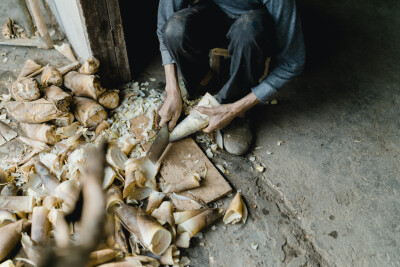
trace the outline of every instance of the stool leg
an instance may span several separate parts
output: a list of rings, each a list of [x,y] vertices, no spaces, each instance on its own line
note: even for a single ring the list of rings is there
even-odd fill
[[[211,68],[215,75],[217,75],[218,80],[219,80],[220,74],[220,56],[212,54],[211,57]]]

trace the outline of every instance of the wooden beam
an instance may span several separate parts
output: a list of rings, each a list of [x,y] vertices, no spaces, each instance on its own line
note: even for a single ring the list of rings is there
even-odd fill
[[[79,0],[82,8],[82,11],[85,21],[89,44],[93,54],[93,56],[100,60],[102,65],[99,72],[102,82],[106,86],[112,86],[118,83],[127,82],[131,80],[131,76],[123,31],[119,7],[118,0]]]
[[[43,41],[43,47],[39,47],[41,48],[50,49],[54,47],[54,44],[49,35],[46,23],[44,21],[43,16],[41,12],[38,0],[28,0],[32,16],[34,20],[36,26]]]

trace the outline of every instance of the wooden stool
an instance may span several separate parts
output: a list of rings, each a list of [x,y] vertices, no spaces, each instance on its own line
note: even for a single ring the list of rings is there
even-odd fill
[[[211,64],[210,62],[210,64],[211,68],[218,78],[219,80],[220,74],[220,64],[221,62],[219,57],[230,58],[230,56],[227,49],[221,48],[215,48],[210,51]],[[267,77],[269,69],[269,65],[271,60],[271,58],[267,58],[265,65],[265,68],[263,76],[259,79],[260,84],[266,77]]]

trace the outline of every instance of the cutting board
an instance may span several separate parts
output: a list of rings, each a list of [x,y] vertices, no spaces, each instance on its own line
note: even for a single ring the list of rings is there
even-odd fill
[[[160,170],[160,174],[167,183],[176,183],[176,180],[187,175],[192,175],[195,173],[202,174],[205,168],[207,171],[206,177],[202,179],[200,187],[180,192],[179,194],[190,198],[202,204],[207,204],[215,201],[231,192],[232,188],[211,162],[192,138],[188,138],[169,144],[162,157],[162,165]]]

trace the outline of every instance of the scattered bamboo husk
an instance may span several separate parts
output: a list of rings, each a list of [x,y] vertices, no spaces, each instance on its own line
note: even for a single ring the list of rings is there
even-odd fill
[[[16,120],[20,122],[27,123],[42,123],[50,121],[58,118],[58,117],[66,115],[67,111],[60,107],[55,104],[54,101],[50,101],[42,98],[34,101],[28,102],[23,102],[15,101],[6,103],[5,106],[9,114]]]
[[[9,91],[10,94],[14,100],[23,102],[27,102],[36,100],[40,98],[40,94],[39,85],[37,81],[35,79],[31,78],[21,78],[12,84]]]
[[[179,124],[173,130],[170,135],[170,142],[174,142],[190,135],[202,129],[207,126],[210,120],[209,116],[200,113],[193,109],[188,116]],[[214,97],[207,92],[204,97],[200,101],[197,106],[210,107],[216,107],[220,105]]]
[[[153,253],[157,255],[164,253],[171,243],[172,237],[170,232],[164,228],[152,218],[148,215],[141,209],[122,204],[116,208],[116,214],[126,228],[137,236],[144,246],[148,249]]]
[[[66,248],[69,246],[70,242],[70,236],[69,227],[65,219],[64,213],[58,209],[52,208],[49,214],[49,220],[53,226],[55,230],[54,233],[55,242],[58,248]]]
[[[143,174],[139,169],[139,168],[136,163],[136,159],[130,159],[125,162],[125,180],[123,194],[124,198],[128,197],[135,187],[143,187],[147,181]]]
[[[151,214],[151,216],[157,220],[161,225],[168,223],[170,226],[175,227],[174,214],[173,215],[174,208],[171,202],[167,201],[165,201],[161,203],[160,207],[154,210]]]
[[[47,86],[51,86],[53,85],[58,87],[62,86],[63,82],[63,77],[59,70],[50,66],[47,66],[43,68],[41,79],[42,85],[46,87]]]
[[[165,196],[165,194],[161,192],[154,191],[149,195],[148,202],[146,209],[146,213],[150,215],[153,211],[159,207],[163,200]]]
[[[53,145],[57,142],[60,141],[57,135],[56,134],[56,128],[54,125],[44,124],[46,123],[40,124],[39,124],[20,123],[21,128],[24,132],[28,138],[35,140],[44,142],[48,144]]]
[[[64,75],[69,72],[75,69],[80,65],[78,61],[74,62],[73,62],[57,69],[62,75]]]
[[[124,233],[121,222],[118,218],[115,218],[115,237],[117,248],[119,249],[125,253],[130,254],[128,244],[125,233]]]
[[[119,90],[106,90],[103,94],[98,97],[98,101],[101,105],[107,109],[114,109],[118,107],[119,103]]]
[[[222,216],[222,210],[217,208],[213,209],[204,209],[204,211],[197,215],[183,222],[178,225],[177,232],[180,233],[186,232],[189,233],[189,236],[192,237],[198,233],[200,231],[207,226],[208,226],[213,223]]]
[[[56,196],[56,189],[60,184],[59,180],[52,174],[50,172],[48,168],[40,162],[36,162],[35,165],[36,170],[40,177],[42,181],[44,186],[49,194],[53,196]]]
[[[55,195],[60,199],[63,201],[62,206],[60,210],[67,214],[71,213],[74,209],[77,201],[79,197],[80,190],[79,186],[77,182],[73,180],[69,180],[62,182],[55,190]]]
[[[110,124],[106,121],[102,121],[96,128],[94,138],[93,136],[93,140],[94,140],[105,130],[110,128]]]
[[[180,224],[198,215],[203,212],[205,211],[201,209],[196,209],[194,210],[188,210],[179,212],[175,212],[174,215],[174,219],[176,224]]]
[[[246,222],[248,213],[246,206],[241,196],[240,192],[238,192],[235,197],[230,204],[228,209],[227,210],[223,219],[224,224],[230,224],[228,223],[234,224],[241,221],[244,223]]]
[[[128,159],[126,155],[121,151],[121,149],[114,145],[110,145],[108,148],[106,156],[106,159],[109,164],[118,170],[123,171],[125,168],[125,163],[126,163]]]
[[[54,85],[50,85],[52,86],[42,88],[41,90],[43,93],[45,99],[52,100],[56,103],[57,106],[61,107],[65,107],[65,109],[69,108],[70,105],[72,101],[72,96],[60,88]]]
[[[42,206],[45,207],[48,211],[52,210],[52,208],[58,207],[58,206],[60,203],[59,199],[53,196],[46,196],[43,201]]]
[[[117,143],[118,147],[120,147],[122,151],[125,155],[129,155],[132,150],[139,142],[137,139],[130,137],[126,137],[128,138],[120,138]]]
[[[18,191],[17,186],[16,188],[15,182],[12,182],[8,183],[6,186],[5,185],[1,191],[1,196],[16,196]]]
[[[9,210],[17,213],[20,212],[31,213],[36,203],[34,197],[28,196],[0,196],[0,209]]]
[[[5,39],[9,39],[14,38],[13,27],[13,20],[10,19],[12,18],[8,18],[6,23],[2,26],[2,34],[4,38]]]
[[[160,259],[160,263],[164,265],[178,265],[179,263],[180,252],[176,246],[177,245],[171,245],[164,253]]]
[[[73,100],[75,112],[75,117],[83,126],[88,127],[96,127],[103,121],[108,117],[107,113],[102,106],[95,101],[87,98],[81,97],[74,97]]]
[[[49,243],[50,224],[47,217],[49,212],[45,207],[41,206],[42,207],[34,207],[32,216],[31,237],[33,241],[37,244],[41,246],[45,246]]]
[[[3,136],[6,141],[10,141],[19,135],[18,134],[18,133],[2,122],[0,122],[0,135]]]
[[[71,71],[64,77],[64,81],[65,87],[69,89],[77,96],[90,98],[94,100],[97,100],[99,96],[103,94],[106,90],[100,84],[98,77],[93,75],[89,75],[81,74],[75,71]]]
[[[70,45],[66,43],[63,44],[59,46],[58,45],[54,45],[54,48],[66,57],[72,62],[77,62],[77,60],[74,54]]]
[[[24,221],[23,219],[16,222],[7,225],[1,228],[0,229],[0,261],[3,261],[7,256],[14,248],[17,245],[21,238],[21,234],[24,228],[25,220]]]
[[[110,261],[116,258],[117,256],[117,252],[111,249],[104,249],[102,250],[96,251],[91,253],[89,257],[90,259],[86,266],[87,267],[91,267],[99,265]]]
[[[7,210],[0,210],[0,228],[11,223],[16,222],[16,217],[15,213],[13,213]]]
[[[115,185],[113,185],[107,190],[106,209],[108,213],[110,213],[112,212],[114,207],[123,203],[123,200],[122,193],[119,187]]]
[[[65,114],[65,115],[57,117],[55,120],[52,120],[53,124],[54,124],[59,127],[65,127],[72,124],[73,123],[75,119],[74,115],[70,112],[66,113]]]
[[[79,70],[79,73],[88,75],[92,75],[96,73],[98,70],[100,66],[100,64],[99,60],[94,57],[90,57],[85,61]]]
[[[117,175],[115,170],[112,167],[108,166],[107,166],[104,171],[105,173],[103,183],[103,189],[105,190],[109,188],[113,183]]]
[[[194,174],[192,175],[184,176],[179,179],[176,180],[176,183],[165,183],[163,187],[163,192],[166,193],[173,193],[173,192],[177,193],[186,190],[195,188],[200,187],[200,184],[201,178],[199,174]]]
[[[175,194],[177,193],[173,193],[169,195],[170,199],[176,208],[176,209],[181,210],[187,210],[200,209],[203,207],[198,202],[186,196]]]
[[[75,122],[71,124],[66,126],[57,128],[56,133],[58,135],[62,138],[69,138],[75,136],[81,127],[81,125],[79,122]]]
[[[15,266],[12,260],[8,260],[6,261],[2,262],[4,263],[0,263],[0,267],[15,267]]]
[[[33,241],[27,234],[28,233],[22,233],[21,239],[21,243],[25,253],[32,262],[39,266],[42,264],[44,256],[44,249]]]
[[[37,63],[30,59],[28,59],[21,71],[18,77],[18,79],[29,76],[31,74],[41,69],[42,68],[41,65],[37,64]]]

